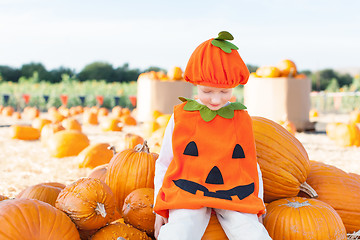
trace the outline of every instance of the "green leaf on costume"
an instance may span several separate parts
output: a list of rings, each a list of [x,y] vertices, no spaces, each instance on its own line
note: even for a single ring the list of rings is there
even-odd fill
[[[217,113],[216,111],[213,111],[206,107],[201,109],[199,110],[201,111],[199,111],[202,118],[205,122],[208,122],[212,120],[216,117]]]
[[[213,39],[211,43],[215,46],[220,48],[221,49],[225,52],[230,54],[232,49],[236,50],[240,49],[238,47],[231,43],[227,41],[223,40],[219,40]]]
[[[234,38],[229,32],[225,31],[221,31],[218,35],[218,37],[214,39],[219,40],[233,40]]]

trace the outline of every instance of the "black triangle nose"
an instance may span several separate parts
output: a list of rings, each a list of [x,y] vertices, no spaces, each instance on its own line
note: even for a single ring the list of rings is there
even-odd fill
[[[218,167],[214,166],[209,173],[207,177],[205,182],[209,184],[224,184],[223,178],[221,173]]]

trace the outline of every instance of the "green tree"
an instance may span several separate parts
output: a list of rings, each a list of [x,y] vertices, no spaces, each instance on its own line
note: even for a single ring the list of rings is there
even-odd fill
[[[106,62],[93,62],[93,63],[86,65],[77,76],[80,81],[93,80],[104,80],[107,82],[113,82],[115,78],[115,73],[114,69],[112,65]]]
[[[40,63],[28,63],[30,64],[26,64],[22,65],[21,70],[21,76],[27,78],[31,78],[36,71],[37,73],[40,81],[43,80],[48,80],[49,78],[50,77],[48,72],[44,66]]]
[[[125,82],[136,81],[138,77],[140,74],[140,70],[138,69],[130,69],[128,63],[125,63],[124,65],[115,69],[115,76],[116,76],[114,81],[119,82]]]
[[[256,71],[258,68],[259,67],[254,65],[248,64],[247,63],[247,67],[250,73],[255,72],[256,72]]]
[[[59,68],[51,70],[49,73],[49,81],[52,83],[58,83],[62,81],[62,77],[64,74],[69,76],[73,76],[75,75],[75,71],[68,68],[60,67]]]
[[[327,87],[326,86],[326,91],[331,92],[338,92],[339,90],[339,86],[338,82],[336,78],[332,78],[334,79],[331,79]]]
[[[15,69],[8,66],[0,66],[0,73],[2,77],[2,80],[5,81],[18,82],[18,81],[21,76],[21,71],[19,69]]]
[[[166,75],[167,71],[166,69],[163,69],[159,67],[154,66],[150,66],[150,67],[144,70],[143,72],[148,72],[153,71],[157,72],[161,71],[165,73]]]

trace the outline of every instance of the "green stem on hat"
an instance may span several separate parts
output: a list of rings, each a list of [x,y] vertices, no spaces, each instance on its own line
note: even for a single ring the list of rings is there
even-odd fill
[[[221,31],[218,35],[218,37],[213,39],[211,43],[213,45],[220,48],[222,50],[227,53],[231,53],[232,48],[233,49],[236,50],[240,49],[237,46],[225,40],[233,40],[234,38],[229,32],[225,31]]]

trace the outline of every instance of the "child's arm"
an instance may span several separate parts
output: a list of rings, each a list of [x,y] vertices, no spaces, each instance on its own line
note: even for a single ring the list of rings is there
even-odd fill
[[[154,206],[155,204],[157,195],[162,185],[164,177],[165,174],[169,165],[173,158],[172,139],[172,135],[174,127],[174,115],[172,115],[170,119],[166,128],[158,159],[156,160],[155,167],[154,189]]]
[[[161,227],[168,222],[168,219],[161,216],[157,214],[156,215],[154,230],[154,235],[156,239],[157,239]]]

